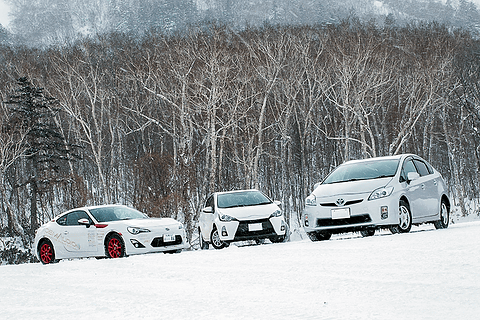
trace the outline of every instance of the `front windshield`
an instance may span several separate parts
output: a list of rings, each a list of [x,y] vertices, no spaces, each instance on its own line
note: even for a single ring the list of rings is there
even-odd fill
[[[112,206],[110,207],[101,207],[88,210],[91,211],[90,212],[98,222],[105,222],[122,220],[137,219],[145,219],[149,217],[141,212],[137,210],[128,207],[120,206]]]
[[[399,163],[399,159],[390,159],[386,160],[370,161],[349,163],[339,166],[326,178],[322,184],[327,184],[351,181],[374,179],[388,177],[392,177],[395,175]]]
[[[228,208],[249,206],[269,204],[273,202],[268,198],[261,192],[252,190],[253,191],[232,192],[234,193],[219,194],[217,197],[217,208]]]

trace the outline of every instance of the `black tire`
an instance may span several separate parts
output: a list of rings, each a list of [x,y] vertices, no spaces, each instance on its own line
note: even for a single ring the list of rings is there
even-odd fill
[[[311,241],[325,241],[330,239],[331,237],[331,233],[316,231],[318,232],[311,232],[307,233],[307,234]]]
[[[182,249],[176,249],[178,250],[174,250],[164,251],[164,254],[177,254],[182,252]]]
[[[198,229],[199,235],[199,246],[201,250],[208,250],[209,248],[209,243],[203,240],[203,238],[200,228]]]
[[[376,230],[374,229],[376,228],[367,228],[365,229],[360,231],[361,235],[364,237],[370,237],[374,235]]]
[[[105,254],[107,258],[117,258],[124,257],[125,255],[125,247],[122,237],[115,233],[114,234],[108,235],[105,242]]]
[[[217,228],[215,226],[211,233],[210,240],[210,242],[215,249],[222,249],[226,247],[228,247],[228,243],[225,242],[220,239],[220,236]]]
[[[256,239],[254,240],[257,245],[260,245],[265,244],[265,240],[267,239],[263,238],[259,238],[261,239]]]
[[[394,226],[390,227],[390,231],[395,234],[398,233],[406,233],[410,232],[412,225],[412,217],[411,213],[410,208],[407,202],[403,200],[400,200],[399,205],[399,224]]]
[[[443,200],[441,201],[440,216],[440,220],[434,222],[434,225],[436,229],[443,229],[448,228],[450,216],[449,215],[449,209],[445,201]]]
[[[55,259],[55,252],[54,248],[52,244],[49,240],[45,239],[39,243],[38,250],[39,255],[41,263],[44,264],[49,264],[57,262]]]
[[[282,236],[278,236],[270,237],[269,240],[273,243],[281,243],[286,241],[286,235],[280,235]]]

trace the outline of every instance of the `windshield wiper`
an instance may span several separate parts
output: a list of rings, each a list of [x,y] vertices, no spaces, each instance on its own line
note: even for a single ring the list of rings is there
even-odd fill
[[[384,178],[389,177],[394,177],[394,175],[383,175],[379,176],[372,179]]]

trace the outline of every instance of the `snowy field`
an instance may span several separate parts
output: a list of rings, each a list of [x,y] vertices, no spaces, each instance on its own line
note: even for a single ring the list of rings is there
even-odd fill
[[[172,255],[154,254],[111,260],[88,259],[65,261],[52,265],[31,264],[0,266],[0,319],[220,319],[224,320],[249,319],[478,319],[480,312],[480,221],[451,225],[447,230],[436,230],[431,226],[413,227],[411,233],[398,235],[383,232],[366,239],[353,234],[332,237],[330,241],[313,243],[308,240],[294,241],[288,243],[238,247],[234,246],[222,250],[190,251]]]

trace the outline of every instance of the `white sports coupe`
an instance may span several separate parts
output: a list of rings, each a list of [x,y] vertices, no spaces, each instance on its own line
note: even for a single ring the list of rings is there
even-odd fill
[[[316,185],[313,192],[306,198],[305,207],[302,218],[305,231],[312,241],[327,240],[335,233],[339,233],[359,231],[364,236],[373,236],[377,228],[389,228],[392,233],[404,233],[410,231],[412,224],[433,223],[437,229],[447,228],[449,223],[450,202],[447,193],[446,185],[440,173],[424,160],[414,154],[406,154],[394,156],[348,161],[338,167],[328,175],[322,183]]]
[[[241,190],[226,192],[217,192],[208,197],[199,219],[199,240],[201,249],[208,249],[210,243],[216,249],[220,249],[228,246],[231,242],[249,240],[254,240],[260,243],[267,239],[273,242],[281,242],[285,241],[286,237],[287,226],[280,208],[279,209],[280,202],[271,200],[260,191],[252,189],[253,190]]]
[[[184,227],[181,223],[171,218],[150,218],[145,214],[132,208],[121,205],[103,205],[73,209],[62,214],[42,226],[37,230],[34,245],[36,256],[45,265],[63,259],[89,257],[101,257],[116,258],[131,255],[155,252],[165,252],[169,253],[178,252],[187,247]]]

